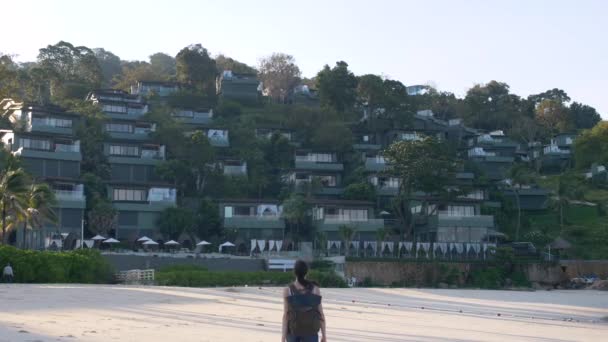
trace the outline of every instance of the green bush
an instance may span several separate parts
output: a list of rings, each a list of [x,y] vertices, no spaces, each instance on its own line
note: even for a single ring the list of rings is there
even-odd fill
[[[67,252],[36,251],[30,250],[22,250],[9,246],[0,246],[0,266],[4,267],[9,262],[13,267],[15,275],[15,281],[23,283],[109,283],[112,279],[112,270],[109,264],[101,255],[97,250],[79,250]]]
[[[314,270],[321,271],[333,271],[333,270],[335,266],[333,261],[329,260],[315,260],[310,264],[310,268]]]
[[[504,281],[501,270],[495,267],[489,267],[484,269],[474,270],[471,274],[470,285],[474,287],[482,288],[487,289],[497,289],[501,287]]]
[[[318,271],[316,270],[311,270],[308,275],[308,279],[315,281],[319,284],[320,287],[325,288],[343,288],[347,287],[347,284],[343,278],[342,278],[333,271],[329,272]]]

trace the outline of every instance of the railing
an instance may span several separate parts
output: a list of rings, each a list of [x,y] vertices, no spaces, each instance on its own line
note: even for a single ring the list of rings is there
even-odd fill
[[[143,150],[141,152],[141,159],[164,159],[164,154],[159,151]]]
[[[115,274],[115,278],[118,282],[122,283],[131,284],[144,284],[153,283],[155,279],[155,269],[148,269],[144,270],[134,269],[136,270],[121,271]]]
[[[76,152],[76,153],[80,152],[80,146],[78,145],[70,145],[60,144],[56,144],[55,147],[55,152]]]
[[[350,216],[342,215],[326,215],[328,214],[324,215],[324,220],[327,222],[365,222],[369,221],[369,218],[354,218]]]
[[[232,218],[243,219],[243,218],[248,219],[255,219],[262,220],[275,221],[280,219],[280,216],[278,215],[233,215],[232,217],[228,217],[228,218]]]
[[[79,191],[61,190],[54,190],[55,195],[58,199],[79,200],[84,200],[84,196],[83,191]]]

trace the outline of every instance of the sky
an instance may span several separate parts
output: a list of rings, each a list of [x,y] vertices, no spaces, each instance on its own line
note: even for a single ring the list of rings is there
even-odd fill
[[[608,0],[526,0],[493,1],[463,0],[379,0],[289,1],[251,0],[147,1],[123,0],[86,1],[21,0],[4,2],[3,8],[2,25],[0,36],[0,52],[16,55],[18,61],[34,61],[40,48],[63,40],[92,48],[103,47],[125,60],[145,60],[156,51],[175,55],[182,47],[199,42],[214,55],[221,53],[251,65],[257,65],[260,58],[275,52],[293,54],[304,76],[312,77],[326,64],[332,65],[341,60],[346,61],[355,74],[380,74],[407,84],[430,84],[442,91],[448,91],[462,97],[472,85],[496,80],[509,84],[513,93],[526,96],[554,88],[564,89],[573,100],[594,106],[604,119],[608,119],[608,19]]]

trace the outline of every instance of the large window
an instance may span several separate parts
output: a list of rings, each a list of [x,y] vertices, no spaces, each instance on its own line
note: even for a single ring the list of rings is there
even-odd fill
[[[24,138],[20,138],[20,147],[22,147],[26,149],[49,150],[50,150],[50,141],[41,139]]]
[[[49,126],[56,127],[71,128],[72,126],[72,120],[66,119],[47,117],[33,117],[32,120],[32,124],[34,125]]]
[[[474,206],[464,206],[448,205],[445,211],[439,213],[444,214],[445,214],[449,216],[474,216],[475,214],[475,210]]]
[[[106,131],[110,132],[131,133],[133,132],[133,127],[131,124],[117,123],[106,123]]]
[[[110,154],[112,155],[129,156],[139,156],[139,150],[137,146],[117,145],[110,145]]]
[[[123,189],[117,188],[113,190],[113,201],[138,201],[142,202],[147,200],[147,191],[142,189]]]
[[[117,113],[127,113],[127,108],[123,105],[119,105],[105,104],[101,107],[104,112]]]

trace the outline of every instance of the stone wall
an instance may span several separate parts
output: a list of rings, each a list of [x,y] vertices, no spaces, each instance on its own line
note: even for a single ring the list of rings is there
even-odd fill
[[[429,286],[448,281],[447,277],[452,276],[452,283],[463,285],[469,272],[471,271],[471,265],[467,263],[442,263],[395,261],[378,262],[372,261],[347,261],[345,265],[345,274],[347,278],[355,277],[359,283],[364,282],[366,278],[370,279],[374,285],[419,286]]]
[[[348,261],[345,266],[345,277],[355,277],[358,282],[362,282],[368,277],[374,285],[421,286],[437,286],[441,283],[448,283],[460,286],[464,285],[471,271],[487,266],[477,263],[456,263],[400,261]],[[568,276],[559,265],[533,263],[520,266],[530,282],[548,285],[556,285],[568,280]]]
[[[264,259],[240,259],[218,258],[184,258],[162,257],[127,255],[104,254],[104,256],[117,271],[121,271],[135,269],[158,269],[166,266],[177,265],[196,265],[205,267],[212,271],[259,271],[264,270]]]
[[[561,267],[569,278],[573,278],[582,276],[587,275],[594,274],[598,276],[603,279],[608,279],[608,260],[561,260],[560,263]]]

